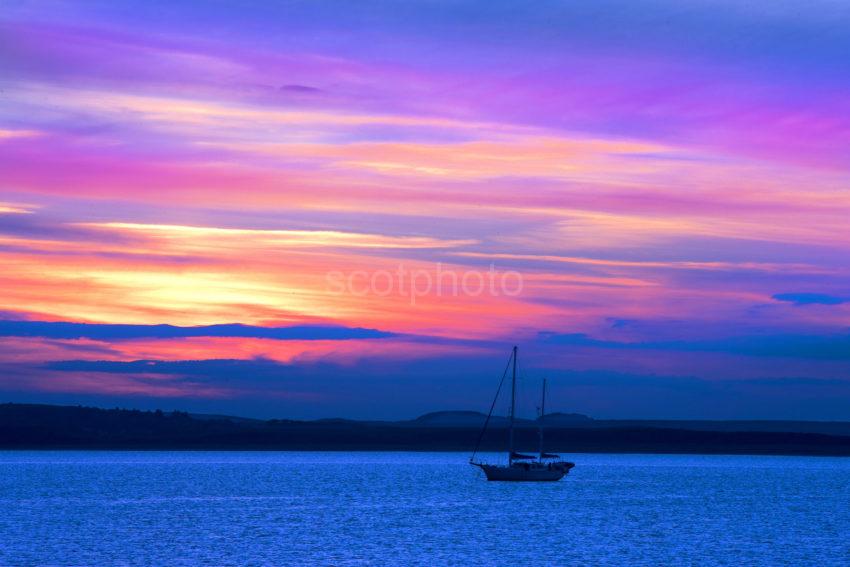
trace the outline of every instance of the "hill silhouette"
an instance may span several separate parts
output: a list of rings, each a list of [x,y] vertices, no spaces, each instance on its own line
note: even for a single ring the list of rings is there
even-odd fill
[[[457,426],[482,427],[486,419],[486,414],[475,411],[439,411],[425,414],[409,422],[410,425],[415,425],[435,427]],[[572,426],[593,421],[593,419],[583,414],[550,413],[542,418],[544,425],[557,425]],[[498,427],[506,427],[508,423],[508,418],[501,416],[492,416],[488,425]],[[518,417],[515,422],[518,426],[525,427],[537,426],[539,420],[530,420]],[[406,422],[397,422],[401,425]]]
[[[225,416],[193,416],[189,413],[25,404],[0,404],[0,448],[58,449],[234,449],[281,450],[351,450],[468,451],[475,444],[484,416],[477,412],[435,412],[410,421],[389,422],[334,419],[305,421],[279,419],[263,420]],[[850,455],[850,424],[843,422],[806,422],[616,421],[596,420],[576,414],[551,414],[544,417],[547,451],[561,452],[702,453],[733,454]],[[482,441],[483,450],[504,451],[506,438],[505,419],[499,418],[492,422]],[[519,450],[533,451],[537,446],[538,424],[531,420],[520,420],[517,425],[516,437]]]

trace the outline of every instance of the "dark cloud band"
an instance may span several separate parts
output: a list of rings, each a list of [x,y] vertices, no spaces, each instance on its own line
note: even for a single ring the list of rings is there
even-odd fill
[[[335,326],[305,325],[282,327],[265,327],[236,324],[228,324],[186,327],[167,325],[94,324],[84,323],[2,320],[0,324],[0,336],[9,337],[35,337],[55,339],[78,339],[85,338],[99,340],[162,339],[203,337],[240,338],[252,338],[282,340],[332,340],[392,338],[396,334],[369,328]]]

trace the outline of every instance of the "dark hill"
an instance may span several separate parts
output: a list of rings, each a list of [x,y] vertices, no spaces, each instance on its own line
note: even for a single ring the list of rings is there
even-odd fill
[[[595,420],[592,418],[583,414],[573,413],[561,413],[557,412],[555,413],[547,414],[540,418],[545,426],[557,426],[561,425],[569,427],[580,425],[588,425]]]
[[[123,449],[208,449],[469,451],[476,442],[484,416],[475,412],[438,412],[407,422],[366,422],[336,419],[311,421],[242,419],[225,416],[204,416],[200,419],[183,412],[170,412],[20,404],[0,404],[0,448]],[[814,429],[820,422],[751,422],[773,424],[774,430],[728,430],[727,425],[747,422],[622,422],[593,420],[584,416],[551,414],[547,416],[546,448],[556,452],[602,452],[827,455],[850,455],[850,436],[808,431],[781,431],[785,423],[796,423],[800,428]],[[537,424],[533,421],[520,421],[516,434],[519,450],[534,450],[537,445]],[[503,417],[484,436],[482,450],[505,450],[506,433]],[[830,431],[846,431],[847,424],[819,424]],[[718,424],[713,430],[706,424]],[[680,427],[690,423],[695,428]]]
[[[486,420],[486,414],[473,411],[439,411],[425,414],[409,422],[399,422],[402,424],[410,426],[431,427],[470,427],[481,428]],[[490,424],[494,426],[505,426],[507,423],[507,418],[500,416],[491,417]],[[523,423],[526,420],[518,420]]]
[[[482,427],[486,419],[486,414],[473,411],[441,411],[425,414],[409,422],[398,422],[408,425],[416,426],[443,427],[451,426],[456,427]],[[585,424],[593,421],[593,419],[583,414],[569,413],[551,413],[543,417],[544,424],[554,426],[572,426],[576,424]],[[508,418],[501,416],[492,416],[488,425],[496,427],[506,427],[508,423]],[[531,427],[536,426],[537,420],[532,420],[517,418],[515,423],[519,426]]]

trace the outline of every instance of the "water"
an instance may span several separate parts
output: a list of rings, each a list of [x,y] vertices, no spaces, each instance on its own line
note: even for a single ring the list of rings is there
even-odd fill
[[[578,564],[823,565],[850,564],[850,459],[728,456],[576,455],[577,467],[559,483],[489,483],[458,454],[215,452],[0,452],[0,565],[137,565],[386,564],[399,565],[436,564],[551,565]]]

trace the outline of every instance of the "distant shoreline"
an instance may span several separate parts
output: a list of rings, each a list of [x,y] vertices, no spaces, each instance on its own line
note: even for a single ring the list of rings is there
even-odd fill
[[[448,452],[471,453],[481,431],[476,412],[441,412],[402,422],[365,422],[346,420],[295,421],[291,420],[259,420],[221,416],[194,416],[181,412],[163,412],[24,404],[0,404],[0,450],[209,451],[291,451],[314,452],[349,451]],[[608,421],[554,414],[546,417],[545,444],[546,451],[564,453],[822,456],[850,456],[850,424],[843,422],[809,422]],[[532,421],[521,421],[516,431],[517,448],[522,451],[533,452],[538,448],[538,425]],[[497,421],[482,438],[480,452],[505,451],[506,433],[504,422]]]
[[[324,448],[306,449],[287,449],[267,447],[127,447],[109,447],[99,446],[95,447],[39,446],[35,447],[17,446],[0,446],[0,453],[27,452],[44,452],[81,453],[85,452],[122,453],[152,453],[156,452],[169,453],[235,453],[239,452],[254,453],[375,453],[417,453],[426,454],[435,453],[470,454],[470,450],[410,449],[328,449]],[[560,451],[563,457],[574,455],[647,455],[670,456],[678,455],[685,456],[729,456],[774,457],[826,458],[850,458],[850,452],[834,453],[796,453],[768,452],[764,453],[740,452],[640,451],[626,451],[599,450],[595,451]],[[489,455],[498,451],[484,451]]]

